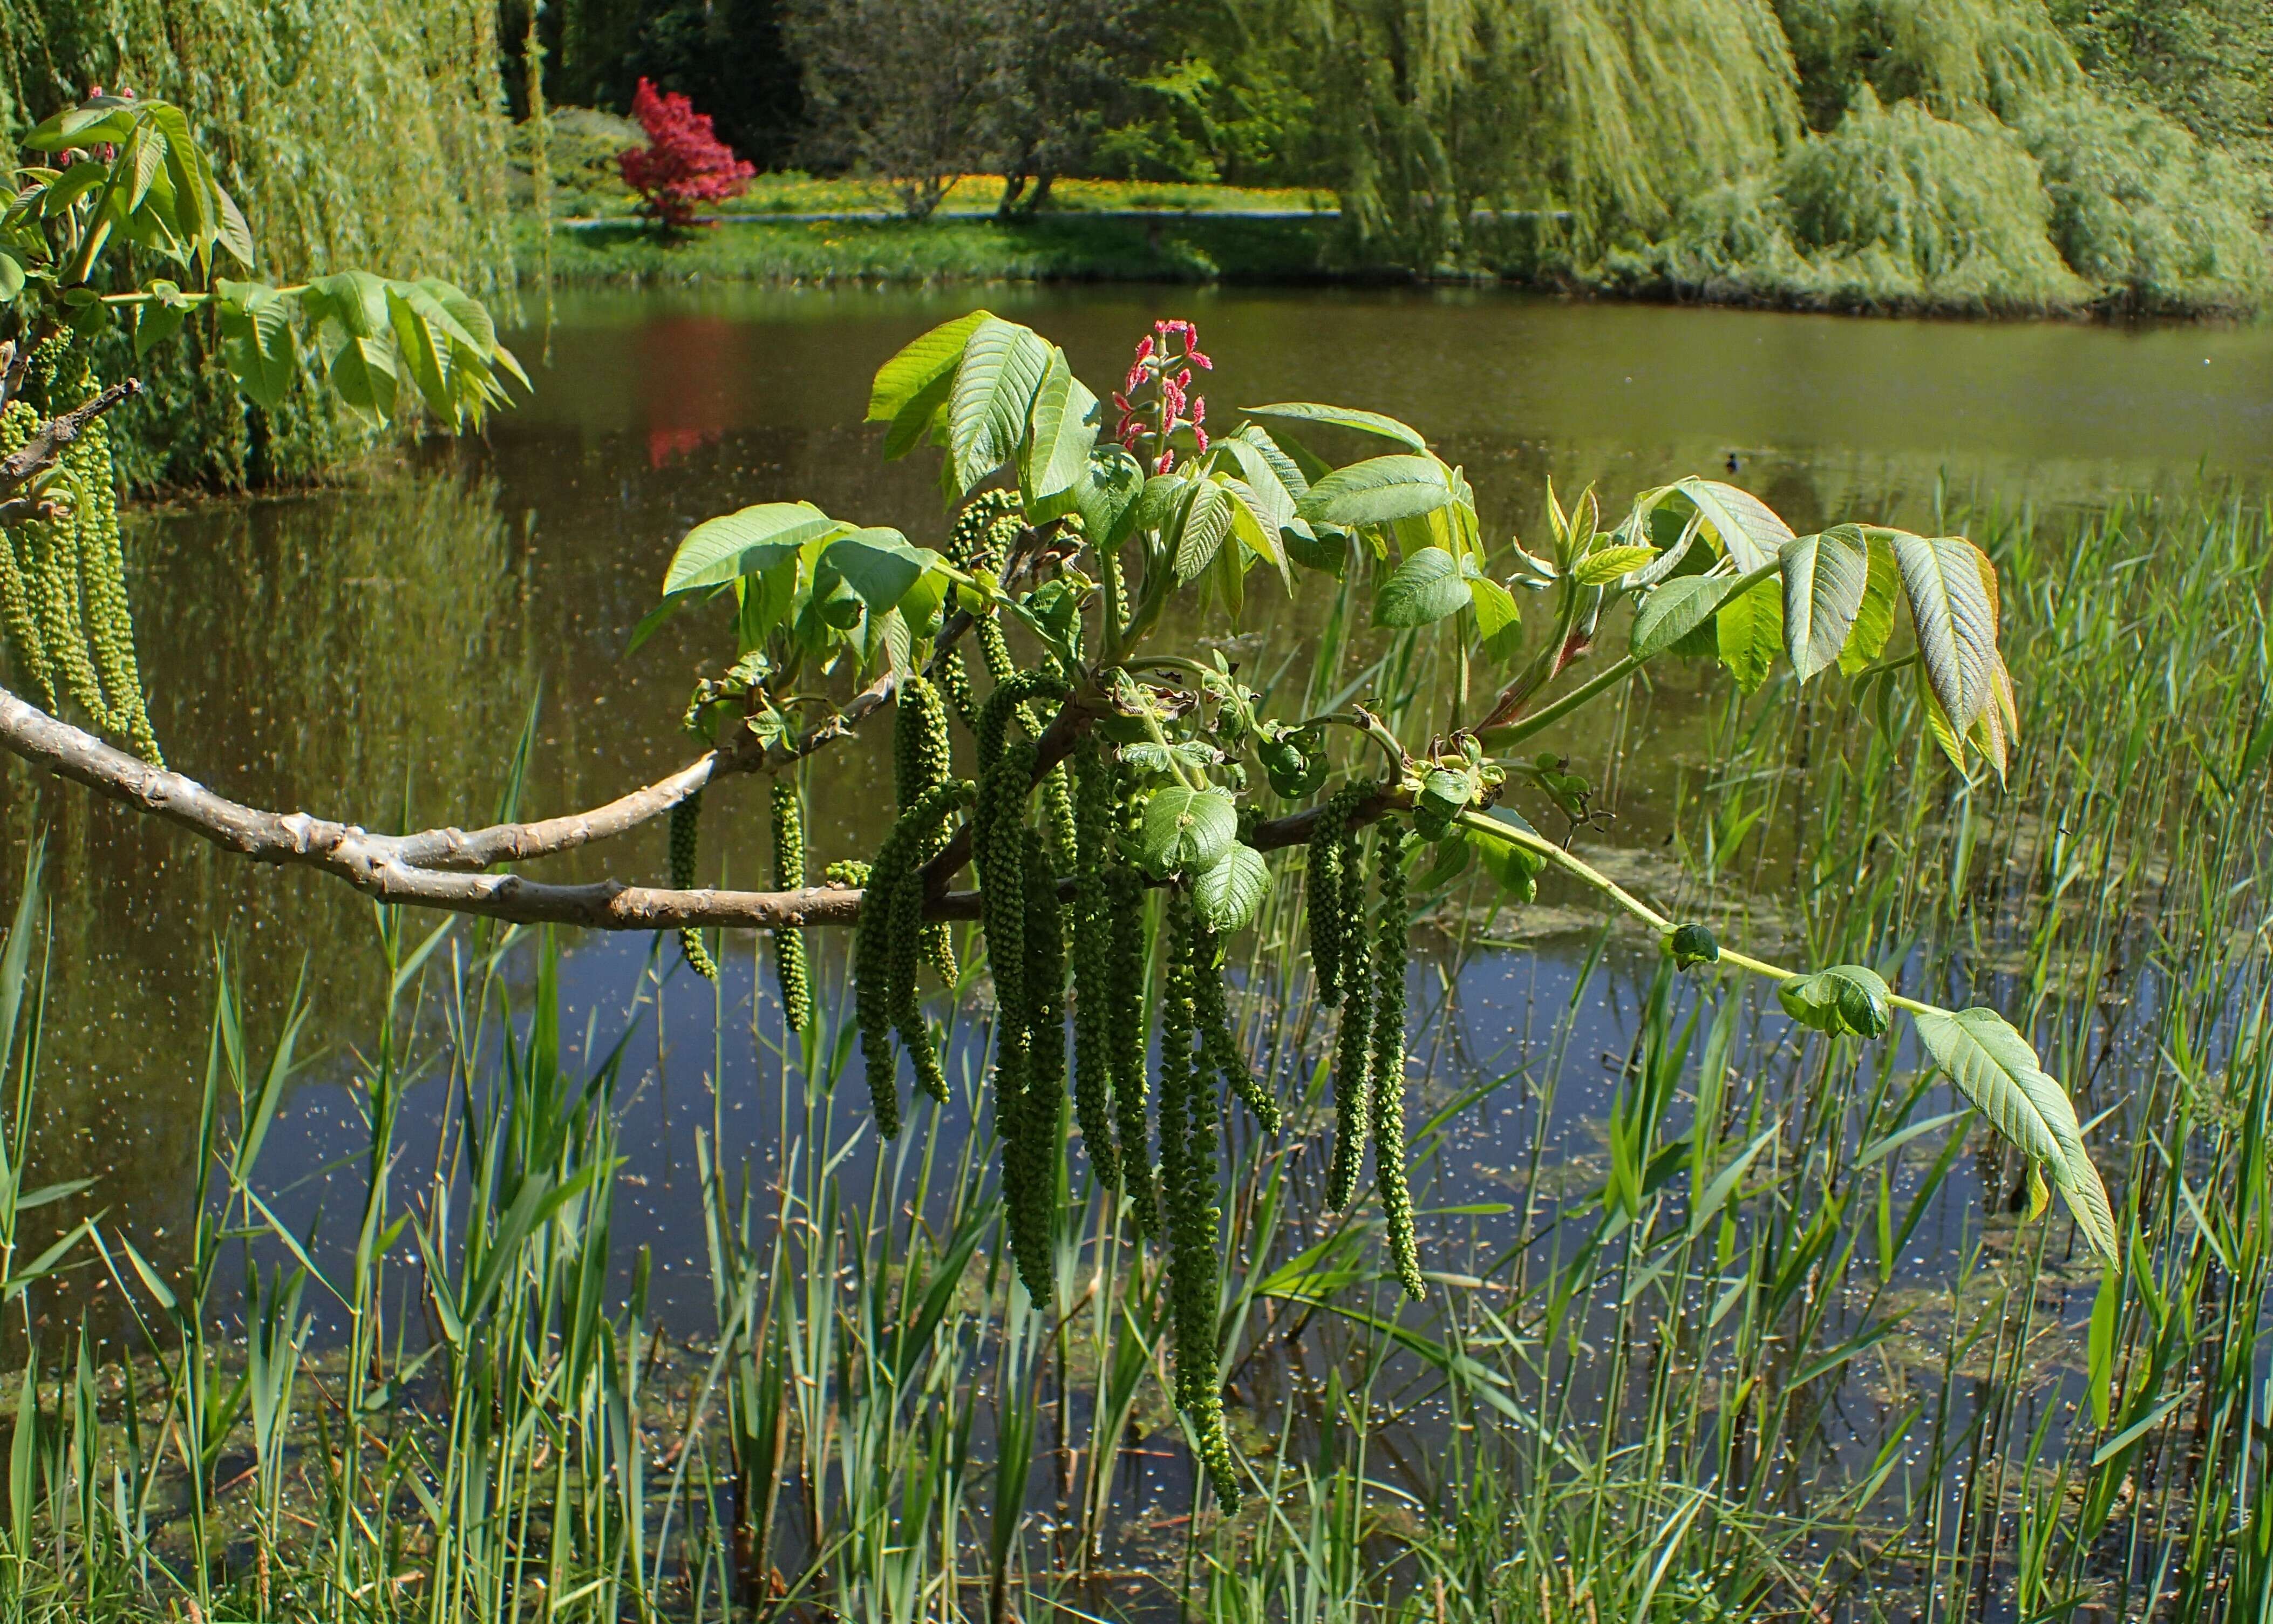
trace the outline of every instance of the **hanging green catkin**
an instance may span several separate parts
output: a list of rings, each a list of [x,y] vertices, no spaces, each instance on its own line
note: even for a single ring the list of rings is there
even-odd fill
[[[1196,927],[1196,948],[1193,980],[1196,1026],[1207,1066],[1242,1101],[1266,1132],[1276,1134],[1282,1125],[1279,1103],[1257,1079],[1231,1026],[1220,960],[1221,945],[1215,933],[1202,925]]]
[[[928,788],[905,816],[910,846],[889,903],[890,961],[889,992],[892,1024],[910,1057],[918,1084],[936,1103],[946,1104],[949,1096],[947,1080],[918,996],[918,968],[925,937],[925,869],[947,843],[949,816],[975,790],[970,783],[949,780]]]
[[[775,887],[782,891],[803,889],[806,879],[806,847],[801,798],[795,782],[777,778],[771,784],[770,804]],[[774,930],[776,979],[787,1029],[801,1033],[810,1026],[814,1017],[807,948],[801,926]]]
[[[854,939],[854,984],[857,1025],[877,1130],[886,1139],[896,1135],[900,1123],[892,1034],[896,1029],[914,1064],[919,1081],[936,1098],[943,1098],[947,1090],[916,994],[925,865],[945,840],[943,824],[973,792],[972,785],[951,780],[929,789],[896,821],[872,865]]]
[[[1025,869],[1025,972],[1028,1002],[1022,1086],[1015,1104],[1018,1124],[1016,1140],[1006,1151],[1021,1162],[1009,1217],[1014,1259],[1030,1296],[1038,1304],[1049,1303],[1054,1284],[1053,1233],[1064,1161],[1064,1110],[1067,1089],[1063,1002],[1064,954],[1055,874],[1040,832],[1024,827],[1017,831]]]
[[[694,887],[698,867],[699,821],[702,791],[698,789],[671,808],[669,825],[669,862],[672,889],[684,891]],[[717,979],[717,967],[704,946],[699,929],[683,926],[677,934],[686,961],[700,976],[715,982]]]
[[[1154,1184],[1148,1118],[1149,1011],[1145,996],[1147,981],[1144,880],[1135,866],[1122,860],[1117,841],[1108,846],[1104,877],[1109,918],[1106,1032],[1116,1130],[1116,1147],[1121,1189],[1138,1233],[1150,1238],[1159,1234],[1159,1209]],[[1133,788],[1114,808],[1119,833],[1129,834],[1141,823],[1144,795]]]
[[[1169,897],[1166,930],[1167,954],[1163,1001],[1159,1103],[1162,1188],[1167,1209],[1176,1400],[1191,1425],[1200,1460],[1221,1505],[1235,1507],[1241,1493],[1223,1424],[1218,1362],[1219,1208],[1214,1101],[1192,1049],[1195,1033],[1196,922],[1187,898],[1179,891]]]
[[[79,476],[87,506],[82,523],[85,592],[94,661],[117,728],[139,756],[155,765],[164,764],[148,714],[134,643],[134,629],[125,587],[123,547],[116,510],[115,480],[107,421],[94,418],[71,449],[80,459]]]
[[[23,528],[34,540],[36,610],[49,657],[60,679],[56,688],[66,691],[87,711],[99,731],[114,732],[95,671],[81,613],[82,562],[76,504],[53,520],[29,523]]]
[[[948,560],[960,569],[999,571],[1002,560],[1001,551],[994,548],[993,531],[1000,520],[1020,510],[1020,498],[1015,491],[992,489],[979,492],[963,508],[950,530],[945,550]]]
[[[904,812],[923,794],[951,777],[951,748],[945,703],[937,687],[926,677],[917,674],[901,685],[895,718],[895,773],[897,804]],[[953,987],[959,974],[948,926],[941,921],[919,925],[922,952],[946,986]]]
[[[1338,841],[1342,883],[1339,931],[1341,944],[1341,1013],[1337,1041],[1334,1085],[1336,1116],[1335,1136],[1328,1177],[1328,1204],[1336,1210],[1346,1209],[1356,1192],[1371,1126],[1371,989],[1364,974],[1363,869],[1351,830]],[[1357,926],[1350,925],[1350,901],[1354,888],[1357,904]]]
[[[1076,1111],[1089,1160],[1100,1183],[1110,1188],[1120,1184],[1119,1160],[1114,1137],[1111,1017],[1112,935],[1115,928],[1106,876],[1114,823],[1114,768],[1093,738],[1084,738],[1075,754],[1078,859],[1073,918],[1073,957]]]
[[[1347,824],[1347,789],[1327,799],[1314,823],[1308,848],[1307,871],[1309,940],[1314,974],[1320,1003],[1330,1007],[1339,1003],[1344,946],[1341,938],[1343,897],[1340,845]]]
[[[41,632],[35,598],[38,585],[28,526],[0,532],[0,633],[5,634],[19,677],[44,709],[53,714],[59,709],[55,687],[55,675]],[[0,411],[0,456],[11,455],[21,449],[41,418],[28,402],[18,398]]]
[[[1377,1191],[1383,1205],[1391,1255],[1397,1275],[1407,1296],[1420,1301],[1427,1291],[1420,1270],[1406,1158],[1404,1101],[1406,990],[1410,936],[1404,858],[1406,831],[1401,820],[1392,819],[1382,826],[1375,846],[1379,898],[1372,966],[1375,1005],[1370,1068],[1373,1082],[1372,1137]]]
[[[959,649],[950,649],[937,658],[934,665],[939,687],[966,728],[975,729],[979,710],[965,661]]]

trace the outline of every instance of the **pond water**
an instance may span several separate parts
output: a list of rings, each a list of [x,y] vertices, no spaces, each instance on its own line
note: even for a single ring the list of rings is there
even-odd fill
[[[561,296],[551,330],[512,335],[538,385],[534,402],[496,419],[484,441],[430,450],[341,492],[136,513],[129,534],[155,721],[175,766],[242,801],[386,826],[490,820],[522,718],[538,709],[523,811],[538,816],[604,800],[686,759],[676,719],[718,629],[687,619],[628,658],[623,650],[679,536],[706,515],[791,497],[934,542],[944,528],[927,460],[882,465],[860,417],[874,366],[912,335],[979,302],[1041,328],[1092,381],[1111,378],[1155,314],[1194,316],[1219,366],[1206,386],[1216,423],[1243,403],[1303,398],[1367,404],[1414,422],[1470,474],[1492,536],[1534,529],[1546,477],[1564,491],[1597,480],[1611,505],[1646,483],[1727,468],[1803,530],[1844,516],[1928,524],[1939,501],[2074,508],[2203,480],[2256,483],[2273,457],[2273,328],[1988,326],[1577,304],[1473,293],[1002,289],[975,293],[731,290]],[[359,1175],[333,1166],[362,1146],[357,1102],[343,1086],[379,1007],[371,907],[341,885],[303,872],[257,870],[161,827],[33,778],[11,762],[0,784],[9,896],[34,831],[45,830],[56,933],[34,1182],[97,1180],[55,1215],[102,1210],[164,1260],[185,1215],[217,941],[227,944],[256,1033],[267,1031],[304,976],[314,1012],[301,1048],[308,1064],[263,1166],[294,1222],[349,1210]],[[688,1334],[708,1328],[690,1136],[710,1119],[709,1005],[679,974],[655,1023],[645,936],[565,943],[565,1025],[609,1036],[641,1019],[626,1072],[619,1247],[655,1245],[663,1319]],[[1476,962],[1466,998],[1504,1046],[1533,1009],[1587,1004],[1574,1056],[1623,1047],[1635,995],[1612,966],[1579,988],[1589,938],[1578,930]],[[814,864],[869,849],[889,796],[886,761],[864,740],[829,764],[814,819]],[[724,793],[706,811],[706,861],[751,883],[764,859],[755,801]],[[547,877],[662,875],[661,827],[544,867]],[[774,1120],[746,1048],[718,1081],[742,1153],[762,1155]],[[1617,840],[1654,847],[1668,829],[1667,784],[1636,772],[1619,789]],[[1519,1157],[1485,1116],[1472,1137],[1475,1188],[1504,1198]],[[1267,659],[1300,643],[1257,594],[1246,633]],[[1677,733],[1701,712],[1672,694],[1637,725]],[[747,949],[729,964],[728,1004],[747,1010]]]

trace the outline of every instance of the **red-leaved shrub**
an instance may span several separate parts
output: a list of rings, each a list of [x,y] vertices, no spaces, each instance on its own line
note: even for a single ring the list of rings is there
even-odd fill
[[[739,195],[755,172],[754,164],[740,159],[716,135],[711,117],[695,112],[686,95],[660,92],[643,76],[638,84],[632,112],[647,133],[649,145],[624,150],[617,159],[622,179],[643,198],[645,212],[674,229],[694,223],[697,204],[719,201]]]

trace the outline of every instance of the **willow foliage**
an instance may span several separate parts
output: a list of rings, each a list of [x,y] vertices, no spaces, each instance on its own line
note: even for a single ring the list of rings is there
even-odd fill
[[[2266,189],[2255,174],[2112,77],[2090,74],[2043,0],[1285,0],[1308,55],[1355,254],[1420,269],[1514,268],[1597,282],[1746,300],[1847,306],[2043,311],[2102,304],[2160,311],[2251,307],[2264,296]]]
[[[440,276],[483,297],[506,289],[511,275],[504,188],[504,136],[494,8],[476,0],[22,0],[0,7],[0,125],[12,140],[96,85],[172,101],[185,109],[221,183],[244,206],[268,279],[289,282],[356,266],[391,276]],[[248,410],[220,369],[215,333],[193,322],[184,347],[133,364],[123,337],[99,366],[105,377],[139,370],[155,387],[120,417],[119,470],[126,483],[234,486],[311,476],[364,444],[368,432],[298,387],[275,410]]]
[[[1759,0],[1301,0],[1299,16],[1324,81],[1318,97],[1343,166],[1344,205],[1363,244],[1429,264],[1460,251],[1476,207],[1554,207],[1572,211],[1581,237],[1664,225],[1682,196],[1770,160],[1800,129],[1797,75],[1774,11]]]

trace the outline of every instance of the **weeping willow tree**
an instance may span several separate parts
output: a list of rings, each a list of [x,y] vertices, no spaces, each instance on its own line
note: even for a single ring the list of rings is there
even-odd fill
[[[505,139],[494,7],[478,0],[12,0],[0,7],[0,124],[13,147],[35,124],[99,86],[184,107],[222,184],[243,203],[266,273],[291,282],[357,265],[395,278],[439,277],[484,296],[505,289],[511,275],[504,192]],[[225,374],[217,326],[209,319],[189,322],[185,344],[132,365],[154,387],[121,411],[116,457],[125,482],[235,487],[315,475],[368,442],[369,427],[333,410],[318,390],[296,384],[276,405],[249,408]],[[98,363],[109,376],[124,372],[131,352],[124,335],[110,340]]]
[[[1624,231],[1654,231],[1668,223],[1682,197],[1772,161],[1800,129],[1797,78],[1775,12],[1759,0],[1300,0],[1296,15],[1321,80],[1317,97],[1340,168],[1345,212],[1366,252],[1428,267],[1461,255],[1478,207],[1567,209],[1589,245]]]
[[[2103,303],[2149,309],[2248,308],[2267,290],[2263,183],[2170,117],[2088,73],[2043,0],[1288,0],[1288,22],[1305,41],[1356,253],[1417,268],[1543,268],[1587,281],[1782,303],[2052,311]],[[1527,217],[1519,248],[1504,229],[1507,210]]]

